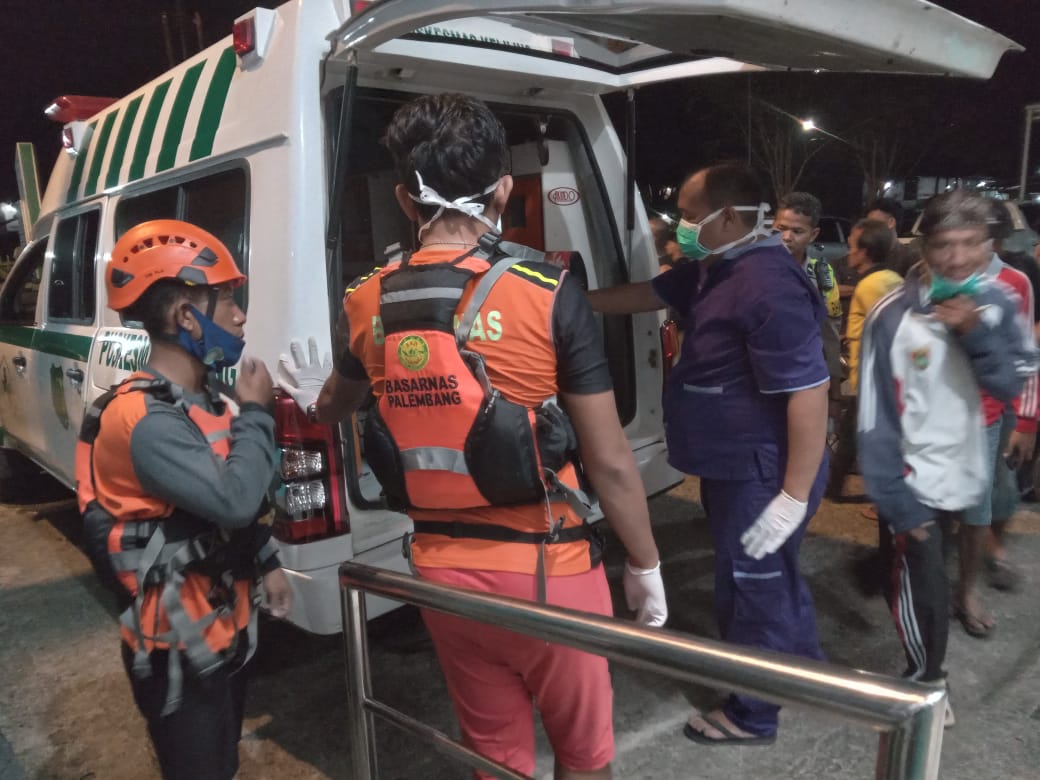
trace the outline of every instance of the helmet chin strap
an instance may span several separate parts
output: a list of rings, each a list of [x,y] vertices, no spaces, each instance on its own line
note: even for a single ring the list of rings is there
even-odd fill
[[[209,286],[207,289],[207,306],[205,314],[208,319],[212,320],[214,316],[219,297],[220,291],[218,287],[214,286]]]

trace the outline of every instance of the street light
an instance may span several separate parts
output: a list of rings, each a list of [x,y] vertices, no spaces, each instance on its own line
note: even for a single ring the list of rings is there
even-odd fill
[[[828,137],[841,142],[851,147],[856,148],[856,144],[823,128],[816,125],[812,118],[800,119],[796,117],[792,117],[795,121],[799,122],[804,132],[818,132]]]

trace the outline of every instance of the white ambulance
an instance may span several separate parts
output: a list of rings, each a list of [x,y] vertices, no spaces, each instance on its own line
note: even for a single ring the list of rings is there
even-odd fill
[[[145,333],[124,326],[104,302],[103,270],[117,236],[146,218],[176,218],[193,222],[222,238],[249,279],[240,299],[248,314],[247,351],[274,367],[291,340],[315,336],[326,351],[347,281],[374,268],[392,243],[412,244],[413,231],[394,202],[391,163],[379,141],[395,108],[416,94],[459,90],[487,100],[507,128],[516,187],[502,224],[507,238],[546,252],[593,288],[649,278],[658,270],[653,243],[623,148],[599,96],[664,80],[767,68],[955,74],[987,79],[1012,41],[922,0],[628,0],[384,0],[370,4],[340,0],[296,0],[273,10],[257,9],[236,20],[232,35],[118,101],[62,98],[47,110],[64,125],[65,146],[37,208],[32,200],[34,166],[21,149],[32,238],[0,292],[0,422],[5,466],[1,488],[17,484],[29,466],[42,467],[71,488],[76,437],[87,404],[147,359]],[[401,539],[411,523],[386,508],[354,424],[335,429],[309,425],[289,399],[277,402],[277,438],[283,457],[272,522],[296,596],[291,620],[308,631],[330,633],[340,630],[337,565],[349,559],[402,570]],[[656,314],[600,319],[621,417],[650,495],[668,489],[681,477],[666,464],[661,415],[662,375],[670,357]],[[392,605],[369,603],[372,616]]]

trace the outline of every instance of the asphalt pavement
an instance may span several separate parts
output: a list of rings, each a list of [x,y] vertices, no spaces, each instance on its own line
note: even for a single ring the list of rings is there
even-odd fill
[[[102,713],[111,698],[125,708],[129,698],[113,646],[115,624],[76,547],[75,513],[65,504],[0,508],[0,674],[0,779],[158,778],[154,765],[127,769],[126,762],[142,753],[142,730],[134,712],[125,713],[129,737],[99,727],[91,707]],[[941,777],[945,780],[1040,780],[1040,507],[1027,506],[1016,516],[1010,541],[1013,559],[1024,575],[1021,589],[1009,594],[984,589],[985,602],[999,624],[987,640],[972,639],[953,621],[947,664],[958,725],[945,733]],[[784,710],[778,742],[768,747],[702,746],[685,739],[680,732],[691,707],[710,707],[723,692],[682,684],[615,664],[616,778],[732,780],[742,778],[874,778],[878,734],[810,711]],[[266,622],[247,709],[240,778],[350,778],[341,642],[335,637],[311,637],[285,625]],[[861,515],[862,505],[824,503],[803,544],[802,565],[816,600],[821,644],[832,663],[896,675],[905,665],[892,623],[881,597],[865,597],[857,590],[851,570],[876,536],[876,525]],[[651,502],[671,608],[669,628],[715,638],[711,608],[713,558],[694,479]],[[406,607],[370,623],[373,688],[379,699],[454,736],[458,735],[434,654],[416,611]],[[422,749],[388,724],[377,721],[377,746],[382,780],[462,778],[467,773],[450,759]],[[620,589],[622,558],[616,543],[606,558],[617,614],[626,614]],[[62,617],[60,672],[41,660],[51,653],[60,629],[42,623],[44,614]],[[552,777],[551,748],[540,734],[537,779]],[[68,663],[69,658],[91,659],[89,664]]]

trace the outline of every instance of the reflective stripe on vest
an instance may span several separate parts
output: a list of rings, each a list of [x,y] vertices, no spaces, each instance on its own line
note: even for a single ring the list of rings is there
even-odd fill
[[[441,447],[420,447],[400,451],[401,459],[403,468],[407,471],[428,470],[435,470],[448,471],[456,474],[469,475],[470,471],[466,463],[464,451]]]

